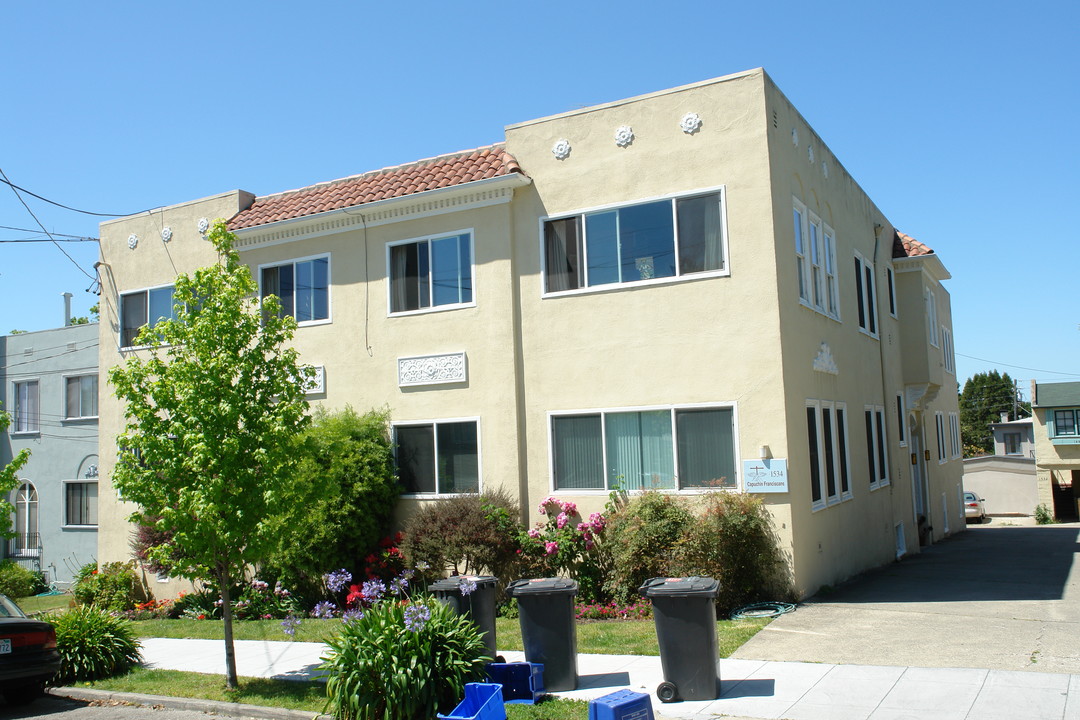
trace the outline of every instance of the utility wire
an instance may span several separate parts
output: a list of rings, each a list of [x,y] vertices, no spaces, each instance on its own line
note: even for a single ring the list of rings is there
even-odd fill
[[[97,278],[89,273],[70,256],[52,236],[33,212],[19,193],[19,188],[9,181],[4,171],[0,167],[0,177],[2,177],[2,181],[9,185],[17,198],[27,211],[34,219],[42,230],[52,241],[55,246],[85,275],[92,280],[96,282]],[[40,197],[32,193],[28,193],[36,197]]]
[[[60,238],[69,238],[79,240],[87,241],[91,240],[96,241],[99,239],[82,236],[58,233],[53,233],[53,237]],[[0,225],[0,229],[10,230],[20,232],[39,234],[38,230],[2,225]]]
[[[0,175],[3,175],[1,182],[8,185],[15,191],[20,191],[42,201],[64,209],[83,214],[101,217],[120,217],[148,212],[148,210],[140,211],[140,213],[125,213],[121,214],[109,213],[101,213],[82,210],[71,207],[49,199],[35,193],[12,183],[0,169]]]
[[[957,352],[956,355],[970,359],[1002,366],[1022,369],[1034,372],[1053,374],[1071,377],[1080,377],[1080,373],[1068,373],[1034,368],[1016,365],[972,356]]]

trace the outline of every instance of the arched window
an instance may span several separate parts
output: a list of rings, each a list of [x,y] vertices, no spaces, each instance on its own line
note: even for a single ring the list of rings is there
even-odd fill
[[[40,554],[40,545],[38,515],[38,492],[32,483],[25,481],[19,487],[16,495],[15,508],[16,512],[15,525],[16,536],[13,540],[14,546],[12,554],[18,557],[36,556]]]

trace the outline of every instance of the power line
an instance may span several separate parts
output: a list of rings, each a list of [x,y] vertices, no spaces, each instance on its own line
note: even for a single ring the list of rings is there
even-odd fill
[[[61,238],[70,238],[85,241],[96,241],[99,239],[89,237],[60,233],[53,233],[53,237]],[[0,229],[10,230],[20,232],[39,234],[38,230],[16,227],[12,226],[0,225]]]
[[[138,213],[125,213],[121,214],[109,213],[102,213],[82,210],[71,207],[44,197],[12,183],[1,170],[0,173],[3,177],[0,181],[10,186],[13,190],[22,192],[42,201],[64,209],[83,214],[101,217],[121,217],[129,215],[140,214]],[[143,213],[148,211],[139,211]]]
[[[1034,368],[1016,365],[1011,364],[968,355],[957,352],[955,354],[966,358],[1001,366],[1017,368],[1035,372],[1061,375],[1069,377],[1080,377],[1080,373],[1068,373]]]

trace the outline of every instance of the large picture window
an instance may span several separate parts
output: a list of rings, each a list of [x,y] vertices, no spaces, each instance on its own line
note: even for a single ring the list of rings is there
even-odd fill
[[[557,414],[551,415],[552,463],[555,490],[661,489],[734,488],[738,487],[735,460],[733,410],[729,407],[697,407]]]
[[[478,444],[478,423],[474,420],[396,424],[394,428],[398,473],[407,494],[432,494],[436,495],[474,493],[480,492],[480,474]]]
[[[388,248],[390,288],[390,313],[401,313],[440,307],[444,308],[472,304],[473,298],[472,233],[464,233],[432,237],[392,244]]]
[[[121,347],[135,347],[136,339],[143,327],[149,324],[151,328],[161,321],[175,318],[174,296],[174,285],[158,287],[120,294],[121,333]]]
[[[725,221],[722,190],[706,194],[644,203],[549,220],[544,223],[545,292],[550,293],[615,284],[640,282],[725,269]]]
[[[83,376],[69,377],[65,379],[65,419],[71,419],[94,418],[98,416],[98,375],[84,375]]]
[[[98,482],[69,482],[64,484],[65,490],[65,525],[72,526],[96,526],[98,522]]]
[[[314,258],[291,261],[286,263],[260,267],[260,297],[264,298],[270,295],[277,296],[281,304],[281,315],[294,317],[298,324],[312,323],[328,320],[330,316],[329,299],[329,255]]]
[[[39,396],[39,385],[37,380],[15,382],[13,387],[14,393],[14,401],[12,422],[10,427],[12,432],[38,432],[40,419]]]

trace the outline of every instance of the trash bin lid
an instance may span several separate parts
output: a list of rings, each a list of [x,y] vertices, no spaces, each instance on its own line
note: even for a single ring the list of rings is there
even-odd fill
[[[719,592],[719,582],[713,578],[693,577],[665,578],[661,577],[648,579],[639,589],[639,594],[648,598],[659,597],[705,597],[716,598]]]
[[[429,585],[429,589],[433,591],[458,591],[460,587],[460,582],[466,580],[474,582],[479,587],[495,586],[499,580],[493,576],[459,575],[435,581]]]
[[[523,579],[512,582],[507,588],[507,593],[512,597],[518,597],[528,595],[576,595],[578,588],[578,583],[570,578],[554,578]]]

